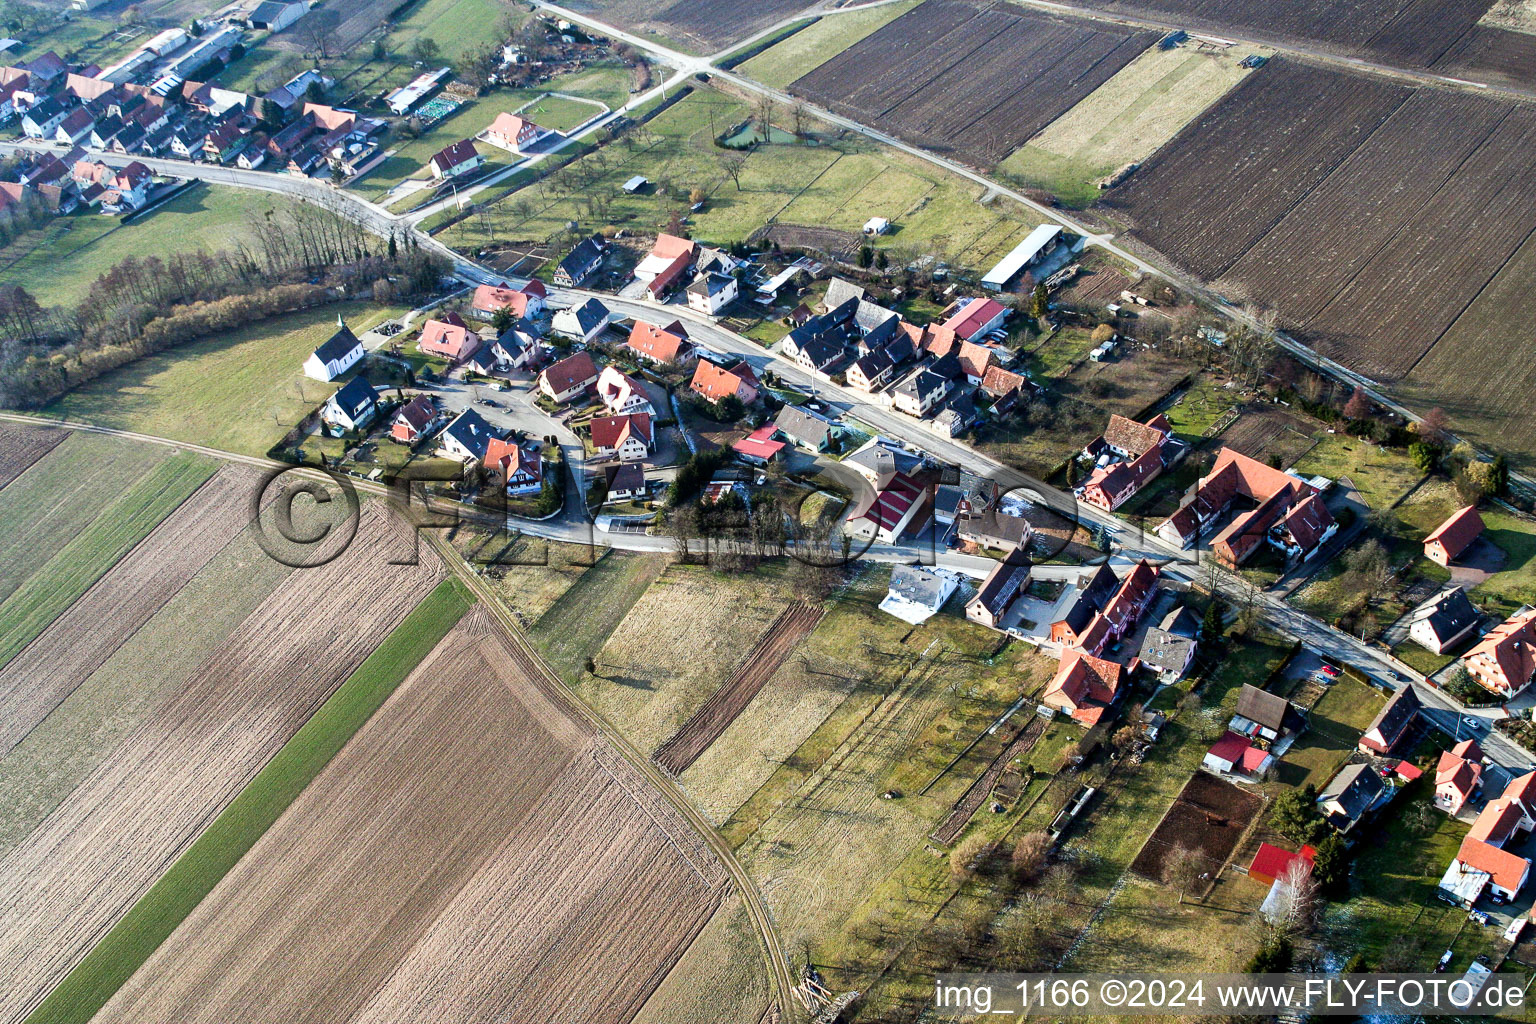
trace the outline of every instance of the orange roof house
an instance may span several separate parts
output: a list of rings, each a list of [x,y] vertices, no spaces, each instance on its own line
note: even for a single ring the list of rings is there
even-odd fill
[[[1255,503],[1256,507],[1236,514],[1211,542],[1211,552],[1230,568],[1241,565],[1267,542],[1282,549],[1288,557],[1309,558],[1338,526],[1323,502],[1308,500],[1317,495],[1316,488],[1298,478],[1224,447],[1208,475],[1201,479],[1192,498],[1157,528],[1158,535],[1187,548],[1197,541],[1201,531],[1225,513],[1239,497]],[[1296,518],[1289,518],[1299,508]]]
[[[1489,691],[1507,697],[1514,697],[1527,687],[1536,673],[1536,610],[1518,613],[1492,629],[1463,657],[1464,666],[1472,678]]]
[[[1446,566],[1465,551],[1486,528],[1475,506],[1467,506],[1457,511],[1425,538],[1424,555],[1441,566]]]
[[[530,493],[542,489],[543,473],[542,457],[536,450],[524,447],[512,440],[492,438],[488,441],[483,463],[486,468],[496,472],[507,493],[511,495]]]
[[[1063,654],[1059,669],[1044,693],[1042,701],[1045,705],[1067,713],[1073,720],[1090,727],[1097,724],[1118,696],[1125,670],[1117,663],[1099,658],[1076,649],[1068,649]]]
[[[542,282],[533,279],[521,289],[515,289],[504,282],[499,285],[481,285],[476,288],[472,301],[472,309],[477,315],[488,319],[502,309],[509,310],[513,317],[537,316],[542,309],[545,292]]]
[[[450,312],[439,319],[428,320],[422,329],[419,345],[424,354],[437,355],[447,359],[452,363],[459,363],[466,359],[479,348],[481,340],[456,313]]]
[[[1438,807],[1453,815],[1460,812],[1481,781],[1483,753],[1475,740],[1468,739],[1441,753],[1436,768],[1434,803]]]
[[[717,402],[732,394],[749,406],[758,396],[758,381],[748,364],[743,361],[727,369],[702,358],[697,364],[691,384],[693,390],[713,402]]]
[[[493,121],[486,131],[488,141],[508,149],[519,152],[545,135],[549,132],[533,122],[514,113],[502,112]]]
[[[686,330],[679,321],[674,321],[665,327],[658,327],[646,321],[636,320],[626,345],[641,357],[657,363],[684,363],[696,358],[696,350],[688,338]]]

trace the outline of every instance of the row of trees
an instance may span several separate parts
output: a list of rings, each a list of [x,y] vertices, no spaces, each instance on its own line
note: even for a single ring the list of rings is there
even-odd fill
[[[383,242],[329,212],[303,203],[280,211],[268,211],[249,226],[249,240],[228,249],[130,257],[114,265],[93,283],[85,299],[74,307],[43,308],[22,286],[0,288],[0,401],[12,406],[36,407],[107,370],[189,340],[276,314],[355,294],[372,294],[379,280],[401,296],[432,292],[448,266],[440,257],[417,248],[413,240]]]

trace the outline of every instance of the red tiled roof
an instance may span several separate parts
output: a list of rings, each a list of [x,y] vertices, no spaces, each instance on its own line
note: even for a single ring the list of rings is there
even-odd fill
[[[692,262],[692,255],[683,254],[675,257],[669,265],[657,274],[647,286],[647,290],[654,296],[660,297],[683,275]]]
[[[1521,807],[1513,800],[1506,797],[1501,797],[1488,803],[1480,813],[1467,834],[1468,838],[1501,846],[1511,835],[1520,821],[1523,813]]]
[[[653,439],[653,429],[650,415],[645,413],[593,418],[591,422],[591,437],[593,445],[598,448],[616,449],[632,437],[636,438],[649,446]]]
[[[1167,431],[1158,428],[1153,422],[1139,423],[1132,419],[1118,414],[1112,414],[1102,436],[1110,446],[1127,453],[1133,458],[1160,447],[1166,439]]]
[[[440,170],[445,173],[476,158],[479,154],[472,141],[465,139],[451,144],[434,154],[431,160]]]
[[[769,423],[731,445],[734,451],[749,457],[765,459],[774,457],[787,445],[783,442],[772,439],[777,427]]]
[[[1456,558],[1484,531],[1485,526],[1475,506],[1468,506],[1457,511],[1425,538],[1425,547],[1437,543],[1443,549],[1448,560]]]
[[[992,298],[972,298],[964,302],[941,326],[952,330],[961,338],[967,341],[979,333],[983,326],[1001,314],[1006,313],[1006,308]]]
[[[1046,705],[1067,711],[1073,719],[1089,726],[1097,724],[1116,696],[1122,681],[1123,667],[1117,663],[1098,658],[1074,648],[1064,651],[1059,669],[1041,699]]]
[[[1026,381],[1024,377],[994,364],[987,367],[980,386],[983,391],[995,397],[1000,397],[1019,391],[1024,388]]]
[[[692,389],[712,401],[719,401],[729,395],[737,394],[743,382],[754,389],[757,384],[757,379],[745,362],[739,363],[728,370],[720,367],[707,360],[701,359],[696,367],[691,384]]]
[[[588,352],[578,352],[547,367],[541,374],[551,390],[560,395],[583,382],[594,380],[599,373]]]
[[[988,348],[966,341],[961,344],[958,356],[962,369],[968,377],[983,378],[991,363],[994,353]]]
[[[657,237],[652,249],[652,254],[665,259],[672,259],[679,256],[687,256],[691,260],[697,248],[696,243],[688,239],[666,233],[660,233]]]
[[[627,343],[628,347],[641,354],[658,361],[669,362],[676,361],[680,355],[692,347],[684,330],[671,330],[672,324],[667,328],[658,327],[645,321],[636,320]]]
[[[532,294],[530,290],[517,290],[504,283],[500,285],[481,285],[476,288],[472,302],[472,306],[475,310],[493,313],[502,309],[509,309],[514,317],[522,317],[526,315],[528,303]]]
[[[1464,657],[1466,661],[1479,663],[1513,690],[1522,687],[1536,671],[1536,609],[1510,618],[1491,629]]]
[[[1469,834],[1462,842],[1457,857],[1458,861],[1469,868],[1489,874],[1494,884],[1508,891],[1516,891],[1528,870],[1529,863],[1526,859],[1486,842],[1475,838]]]
[[[1270,882],[1283,876],[1293,861],[1300,859],[1310,865],[1314,862],[1315,850],[1310,846],[1303,846],[1300,851],[1294,853],[1266,842],[1262,842],[1248,870],[1249,875],[1257,879]]]
[[[514,441],[493,438],[488,441],[484,462],[485,467],[499,469],[503,483],[521,471],[530,474],[535,480],[542,481],[542,457],[536,452],[522,447]]]

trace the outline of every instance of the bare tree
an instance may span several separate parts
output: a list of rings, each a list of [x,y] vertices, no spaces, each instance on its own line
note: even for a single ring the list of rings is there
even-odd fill
[[[1011,865],[1015,878],[1021,882],[1033,882],[1044,872],[1052,843],[1050,836],[1041,830],[1023,835],[1017,842],[1011,854]]]
[[[1277,926],[1293,932],[1308,932],[1314,923],[1319,904],[1318,884],[1313,877],[1312,865],[1299,856],[1292,859],[1277,880],[1280,886],[1277,896],[1278,905],[1272,920]]]
[[[802,138],[806,135],[809,122],[809,111],[803,103],[797,101],[791,108],[792,127],[794,135],[798,138]]]
[[[777,111],[777,106],[770,94],[763,93],[759,97],[754,109],[754,119],[757,125],[758,132],[763,142],[768,142],[773,124]]]
[[[740,191],[740,178],[747,159],[745,154],[734,151],[722,151],[718,158],[721,170],[733,183],[738,191]]]
[[[336,10],[328,8],[321,8],[310,13],[300,21],[301,36],[321,60],[328,60],[337,44],[340,16]]]
[[[1165,882],[1174,887],[1179,895],[1179,904],[1183,903],[1186,897],[1202,878],[1202,859],[1196,851],[1181,843],[1173,847],[1164,859],[1162,872]]]

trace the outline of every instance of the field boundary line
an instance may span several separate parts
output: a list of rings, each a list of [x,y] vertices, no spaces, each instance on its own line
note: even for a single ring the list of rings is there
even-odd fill
[[[706,886],[713,887],[719,883],[719,879],[711,880],[677,840],[667,826],[606,763],[599,750],[595,749],[589,753],[592,760],[625,794],[628,799],[646,815],[692,870]]]

